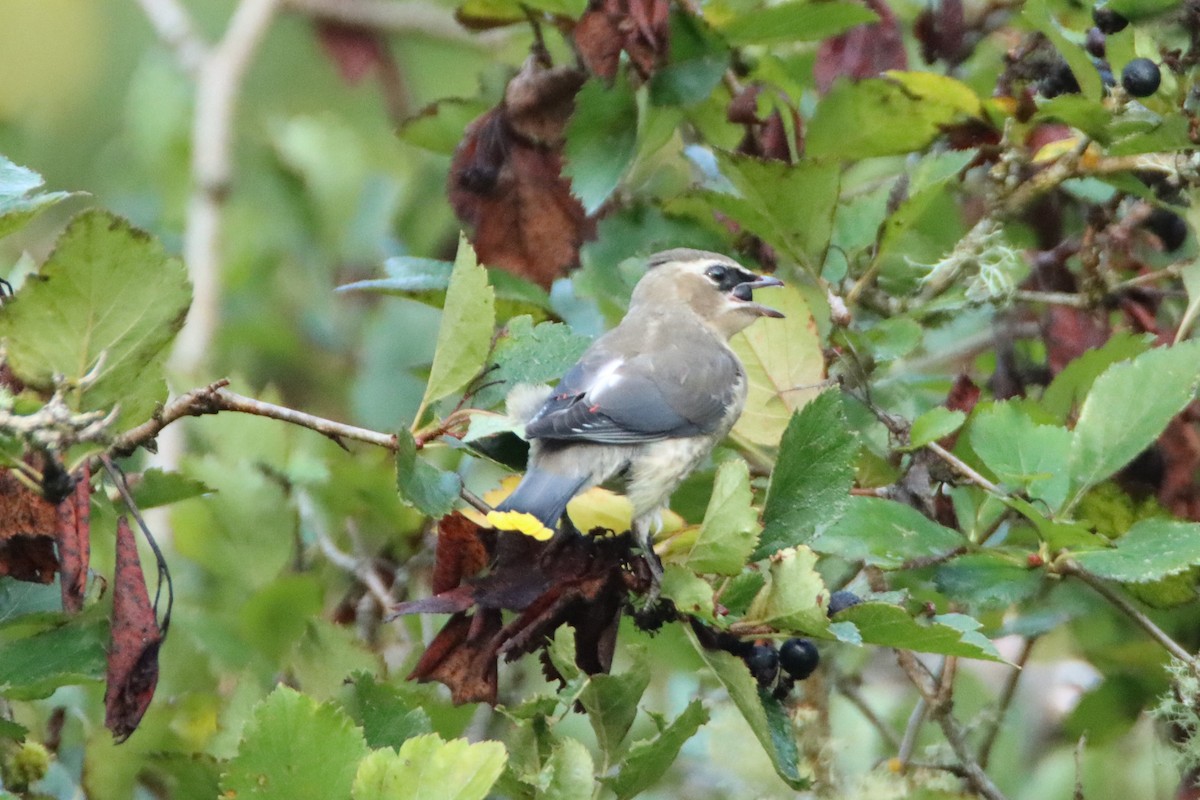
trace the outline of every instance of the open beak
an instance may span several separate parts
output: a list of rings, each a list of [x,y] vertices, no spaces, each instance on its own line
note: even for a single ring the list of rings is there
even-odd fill
[[[773,276],[760,276],[751,282],[741,284],[734,290],[747,289],[752,293],[756,289],[784,286],[783,282]],[[750,300],[745,303],[748,309],[761,316],[776,318],[783,318],[784,314],[774,309]]]

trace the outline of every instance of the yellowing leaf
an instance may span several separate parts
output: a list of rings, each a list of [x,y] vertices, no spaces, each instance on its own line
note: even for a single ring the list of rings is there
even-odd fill
[[[826,375],[824,358],[816,323],[801,293],[791,286],[763,292],[762,301],[785,314],[785,319],[762,319],[731,340],[731,345],[741,359],[746,371],[749,389],[745,410],[734,428],[734,434],[760,445],[774,446],[778,444],[793,413],[818,394]]]
[[[976,116],[982,114],[983,106],[977,94],[966,84],[948,76],[922,71],[912,72],[889,70],[885,74],[888,79],[900,85],[909,93],[931,102],[935,102],[940,107],[954,109],[968,115]]]

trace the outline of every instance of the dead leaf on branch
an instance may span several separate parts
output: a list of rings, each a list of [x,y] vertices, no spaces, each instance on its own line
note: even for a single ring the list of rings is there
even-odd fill
[[[573,38],[580,58],[591,74],[610,82],[616,77],[621,50],[626,52],[633,67],[643,79],[648,79],[665,61],[669,51],[669,2],[665,0],[593,0],[573,30]]]
[[[574,107],[574,98],[586,76],[572,67],[546,68],[531,58],[507,86],[504,101],[471,123],[457,149],[451,165],[448,182],[449,199],[459,219],[473,229],[472,243],[480,261],[503,269],[546,287],[576,264],[583,242],[594,237],[595,226],[571,191],[569,180],[562,175],[563,133]]]
[[[389,63],[390,59],[386,51],[387,41],[373,28],[335,22],[327,20],[318,20],[314,25],[316,36],[323,50],[335,65],[342,80],[349,85],[356,85],[376,70]]]
[[[105,698],[106,715],[105,722],[117,741],[124,741],[138,726],[153,697],[158,678],[158,654],[163,638],[153,606],[150,602],[135,537],[126,518],[118,518],[113,604]]]
[[[58,510],[39,493],[19,481],[11,469],[0,470],[0,576],[9,576],[19,580],[47,584],[51,583],[59,567],[54,547],[59,525]]]
[[[450,688],[454,702],[496,702],[498,687],[498,662],[501,657],[508,661],[543,648],[560,625],[570,625],[576,632],[576,664],[588,674],[606,672],[611,666],[618,624],[629,590],[645,591],[649,574],[632,567],[629,536],[601,537],[564,532],[545,544],[517,534],[489,532],[457,513],[440,520],[435,572],[440,582],[456,575],[460,581],[429,598],[399,604],[392,614],[451,613],[452,617],[434,639],[408,678],[423,681],[438,681]],[[479,553],[487,552],[490,568],[479,574]],[[501,614],[503,610],[520,612],[506,624]]]
[[[866,5],[880,17],[878,22],[856,26],[845,33],[825,40],[819,47],[813,75],[820,92],[827,92],[838,77],[845,76],[855,81],[875,77],[889,70],[904,70],[909,66],[897,19],[884,0],[867,0]]]
[[[58,504],[57,542],[63,610],[72,614],[81,611],[86,593],[87,577],[90,560],[90,470],[86,463],[76,478],[73,492]]]

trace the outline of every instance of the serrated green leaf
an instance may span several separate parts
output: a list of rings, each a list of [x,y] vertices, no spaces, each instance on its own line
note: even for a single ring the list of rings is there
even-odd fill
[[[768,714],[764,704],[769,700],[765,699],[743,660],[721,650],[709,650],[700,645],[693,632],[689,630],[688,635],[694,647],[722,684],[770,759],[779,777],[793,789],[803,790],[811,786],[811,775],[802,772],[796,738],[789,719],[776,713]]]
[[[1113,365],[1096,379],[1082,407],[1074,432],[1070,463],[1071,476],[1074,493],[1068,507],[1072,505],[1090,488],[1111,475],[1128,463],[1155,440],[1170,420],[1191,401],[1200,382],[1200,341],[1194,340],[1170,347],[1155,348],[1129,361]]]
[[[507,755],[503,744],[493,741],[470,743],[464,739],[444,741],[435,733],[407,739],[397,752],[389,749],[376,750],[363,759],[353,780],[352,800],[483,800],[504,769]]]
[[[425,393],[413,424],[420,424],[421,412],[431,403],[462,389],[479,372],[489,352],[495,322],[494,293],[488,282],[487,272],[477,263],[475,253],[464,235],[460,240],[454,268],[451,274],[440,324],[436,349]]]
[[[29,732],[27,728],[17,723],[0,717],[0,739],[6,739],[19,741],[24,739]],[[4,794],[0,794],[0,799],[4,798]],[[13,795],[14,800],[17,796]]]
[[[213,490],[201,481],[176,472],[165,472],[158,468],[151,468],[142,473],[139,480],[131,487],[133,496],[139,507],[145,509],[166,505],[206,494]]]
[[[763,558],[786,547],[806,542],[820,526],[837,518],[849,502],[849,490],[853,482],[855,460],[860,446],[846,421],[839,393],[830,391],[821,394],[791,418],[783,435],[779,453],[768,490],[763,512],[764,528],[754,559]]]
[[[539,800],[575,800],[592,796],[594,788],[594,765],[590,754],[585,746],[576,739],[566,738],[559,742],[551,753],[539,777],[540,790],[537,796]]]
[[[1087,351],[1070,362],[1052,381],[1043,394],[1040,405],[1060,422],[1066,422],[1083,402],[1097,377],[1113,364],[1133,358],[1148,350],[1153,341],[1148,335],[1118,332],[1100,347]]]
[[[1016,403],[997,403],[973,416],[970,434],[971,448],[1002,483],[1025,490],[1031,499],[1044,501],[1049,508],[1058,508],[1065,501],[1069,488],[1068,462],[1072,439],[1072,432],[1060,426],[1036,424]]]
[[[745,461],[735,458],[723,462],[718,469],[704,520],[690,546],[678,555],[681,564],[695,573],[733,575],[740,573],[758,541],[758,511],[752,506],[753,494],[750,485],[749,469]]]
[[[773,289],[768,297],[764,291],[763,302],[785,314],[785,319],[763,319],[733,337],[730,343],[742,362],[748,384],[748,394],[744,410],[733,429],[734,435],[743,437],[756,444],[771,446],[778,444],[794,413],[817,396],[825,376],[825,362],[814,318],[801,293],[790,286]]]
[[[960,534],[929,519],[911,507],[894,501],[872,497],[851,497],[845,512],[833,525],[824,529],[810,541],[810,546],[818,552],[838,556],[850,561],[894,570],[914,560],[938,559],[965,545],[965,540]]]
[[[820,102],[808,128],[806,154],[812,158],[853,159],[906,153],[923,149],[939,135],[943,127],[961,118],[981,115],[982,106],[977,96],[963,82],[933,73],[889,72],[885,78],[870,79],[857,82],[838,81]]]
[[[1102,578],[1129,583],[1145,583],[1180,573],[1200,563],[1200,524],[1166,519],[1145,519],[1136,523],[1122,536],[1116,540],[1116,546],[1111,549],[1087,551],[1074,554],[1075,560],[1088,571]]]
[[[44,184],[42,177],[36,172],[15,164],[3,156],[0,156],[0,238],[8,235],[22,226],[47,207],[73,195],[67,192],[34,192]]]
[[[595,675],[591,677],[579,698],[597,738],[597,742],[609,763],[613,762],[622,742],[632,726],[637,714],[639,703],[650,681],[650,670],[643,647],[633,647],[628,651],[633,662],[619,673]],[[588,778],[590,786],[591,776],[589,771]]]
[[[958,430],[966,419],[966,414],[961,411],[949,409],[943,406],[937,406],[922,414],[914,420],[911,427],[909,448],[916,449],[938,440]]]
[[[840,182],[840,171],[837,165],[807,162],[795,165],[719,151],[716,155],[721,174],[729,181],[736,193],[732,194],[710,191],[701,193],[708,203],[758,235],[811,273],[816,274],[820,271],[832,232]],[[804,220],[804,224],[797,225],[795,220]]]
[[[1005,608],[1035,595],[1041,587],[1044,575],[1041,570],[1033,569],[1014,563],[1012,559],[991,553],[981,553],[964,555],[938,567],[933,580],[937,589],[951,599],[965,604],[974,609]]]
[[[928,621],[917,621],[902,608],[888,603],[864,602],[846,609],[839,614],[839,622],[852,622],[858,629],[865,643],[915,651],[997,661],[1003,660],[991,641],[977,631],[981,624],[966,615],[950,614],[936,616]]]
[[[693,700],[682,713],[653,739],[636,742],[621,763],[615,776],[603,780],[620,800],[633,797],[655,784],[670,767],[686,741],[692,737],[710,717],[700,700]]]
[[[736,46],[755,44],[775,44],[792,42],[817,41],[839,34],[854,26],[878,21],[878,15],[857,3],[836,2],[790,2],[743,12],[733,17],[720,31],[727,41]]]
[[[412,434],[405,429],[397,433],[396,467],[397,471],[397,487],[402,499],[408,504],[430,517],[439,518],[453,510],[462,487],[462,482],[459,474],[440,469],[419,456]]]
[[[553,322],[543,322],[534,326],[531,316],[523,315],[509,320],[497,341],[490,363],[493,368],[488,372],[487,385],[472,398],[476,407],[489,408],[503,401],[509,391],[519,383],[537,384],[556,381],[575,363],[591,343],[588,338],[575,333],[565,324]]]
[[[635,95],[621,71],[612,86],[606,86],[602,80],[595,78],[589,79],[575,97],[575,108],[567,127],[564,153],[566,160],[563,171],[571,180],[571,191],[580,200],[587,214],[594,214],[618,186],[635,153],[638,127],[638,111]]]
[[[62,686],[103,680],[106,673],[108,626],[105,619],[95,614],[85,614],[60,625],[27,637],[8,639],[0,643],[0,696],[14,700],[27,700],[47,697]]]
[[[699,15],[674,11],[669,16],[671,46],[669,63],[656,70],[649,83],[650,102],[660,106],[689,106],[708,99],[721,80],[729,63],[729,49],[725,42],[711,30]]]
[[[349,695],[345,704],[348,711],[361,726],[367,746],[376,749],[385,747],[398,748],[409,738],[432,732],[432,722],[428,712],[409,698],[404,696],[394,686],[378,682],[373,674],[366,672],[358,672],[353,675],[347,689]]]
[[[766,583],[752,602],[745,616],[745,622],[769,625],[779,630],[794,631],[817,635],[825,632],[828,626],[827,606],[830,594],[816,568],[817,556],[809,547],[800,546],[779,551],[771,557]]]
[[[279,686],[256,706],[245,728],[237,754],[228,764],[221,778],[221,789],[227,794],[241,798],[262,798],[266,800],[324,800],[349,796],[359,762],[368,752],[361,733],[346,714],[332,704],[322,704],[285,686]]]
[[[91,371],[95,380],[86,388],[70,392],[67,399],[79,410],[106,410],[120,404],[119,427],[145,420],[167,396],[162,370],[168,346],[183,323],[190,301],[190,289],[182,263],[167,256],[160,243],[122,219],[103,211],[91,210],[74,217],[39,272],[5,307],[0,319],[0,339],[6,342],[10,367],[28,384],[43,390],[51,388],[53,376],[60,375],[76,386]]]

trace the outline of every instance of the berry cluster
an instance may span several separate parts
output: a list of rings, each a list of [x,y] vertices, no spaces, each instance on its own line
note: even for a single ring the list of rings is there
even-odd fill
[[[1109,63],[1105,60],[1106,50],[1106,36],[1117,33],[1129,25],[1129,21],[1119,13],[1100,4],[1093,9],[1092,15],[1095,26],[1088,31],[1085,46],[1088,51],[1105,87],[1113,87],[1116,82]],[[1141,98],[1152,96],[1161,85],[1161,70],[1155,62],[1147,58],[1136,58],[1127,63],[1121,72],[1121,85],[1130,96]],[[1038,90],[1044,96],[1049,98],[1064,94],[1078,93],[1080,88],[1077,78],[1065,61],[1059,57],[1046,71],[1045,75],[1038,83]]]

